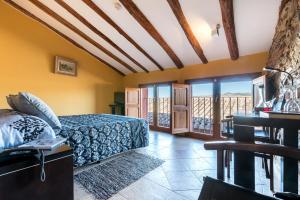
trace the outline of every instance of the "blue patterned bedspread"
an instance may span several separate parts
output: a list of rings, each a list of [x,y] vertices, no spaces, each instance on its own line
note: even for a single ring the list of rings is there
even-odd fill
[[[128,150],[147,146],[149,142],[148,124],[145,120],[141,119],[105,114],[97,114],[93,115],[84,115],[64,116],[58,117],[62,125],[62,130],[57,131],[57,135],[67,138],[70,145],[74,151],[74,166],[79,166],[98,161],[111,156]]]

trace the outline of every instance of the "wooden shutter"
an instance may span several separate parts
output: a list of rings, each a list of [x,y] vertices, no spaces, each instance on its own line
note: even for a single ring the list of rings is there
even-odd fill
[[[141,109],[140,107],[141,111],[141,115],[140,117],[146,120],[148,119],[148,88],[141,88]]]
[[[125,91],[125,112],[126,116],[140,118],[141,112],[141,90],[138,88],[126,88]]]
[[[173,134],[189,132],[190,130],[190,86],[185,84],[172,84],[172,132]]]

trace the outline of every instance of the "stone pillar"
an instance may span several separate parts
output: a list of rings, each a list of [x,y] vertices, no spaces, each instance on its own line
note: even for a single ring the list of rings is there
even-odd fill
[[[282,0],[279,13],[279,17],[274,36],[271,48],[270,48],[268,61],[266,66],[271,66],[277,68],[285,70],[291,73],[296,79],[295,83],[300,84],[300,27],[300,11],[300,0]],[[275,86],[275,92],[278,96],[283,86],[290,84],[290,80],[288,78],[285,74],[277,75],[272,74],[268,74],[268,76]]]

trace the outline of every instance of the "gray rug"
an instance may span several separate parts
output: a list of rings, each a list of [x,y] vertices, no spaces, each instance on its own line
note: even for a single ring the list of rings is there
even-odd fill
[[[138,153],[134,152],[129,152],[124,154],[106,162],[98,165],[94,167],[81,172],[75,176],[75,181],[82,185],[84,189],[88,192],[93,194],[97,200],[104,200],[110,198],[111,196],[139,179],[149,172],[161,165],[164,161],[153,157]]]

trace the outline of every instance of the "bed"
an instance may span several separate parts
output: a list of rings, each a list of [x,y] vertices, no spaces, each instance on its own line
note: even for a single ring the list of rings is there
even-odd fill
[[[59,119],[63,127],[55,133],[58,135],[67,138],[68,143],[74,149],[74,166],[81,166],[102,160],[113,155],[124,152],[129,150],[147,146],[149,143],[148,123],[143,119],[133,118],[122,116],[103,114],[95,114],[91,115],[60,116]]]

